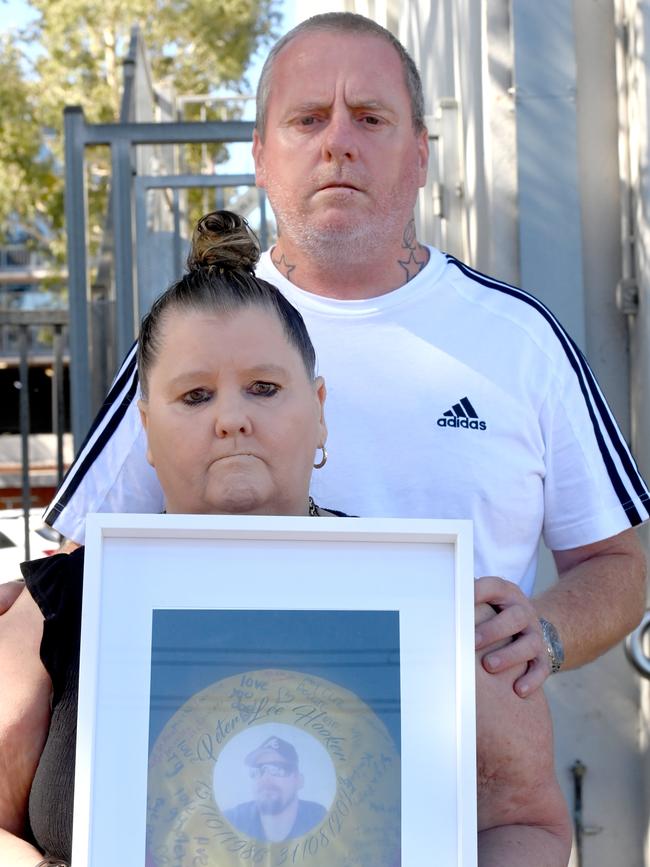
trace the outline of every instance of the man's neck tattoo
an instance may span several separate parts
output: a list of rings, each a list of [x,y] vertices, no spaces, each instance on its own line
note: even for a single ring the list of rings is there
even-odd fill
[[[291,275],[296,266],[289,263],[283,253],[278,257],[274,256],[275,248],[271,254],[272,261],[275,266],[289,281],[293,282]]]
[[[418,243],[416,236],[415,225],[414,219],[411,219],[407,225],[404,232],[402,246],[405,252],[405,259],[398,259],[398,263],[403,269],[405,273],[405,284],[411,280],[426,266],[429,257],[426,249]]]

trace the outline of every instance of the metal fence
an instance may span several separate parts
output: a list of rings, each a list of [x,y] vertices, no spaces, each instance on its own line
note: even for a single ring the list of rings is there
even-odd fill
[[[25,558],[29,559],[29,510],[34,504],[33,492],[35,473],[39,473],[38,484],[48,490],[60,485],[65,470],[64,441],[67,411],[64,385],[65,367],[69,360],[67,348],[68,311],[62,310],[49,310],[29,311],[0,309],[0,335],[5,351],[0,358],[1,368],[13,370],[17,376],[11,384],[18,390],[18,434],[20,446],[18,461],[10,460],[4,467],[4,490],[13,489],[14,476],[20,493],[20,503],[24,513]],[[31,418],[35,404],[30,398],[30,382],[37,366],[44,367],[48,370],[51,392],[50,399],[51,405],[48,434],[52,435],[54,447],[51,456],[47,455],[45,461],[30,461],[30,445],[34,447]],[[9,418],[9,410],[6,406],[3,422],[4,437],[13,437],[14,421]],[[8,485],[7,479],[13,482]]]
[[[91,422],[96,408],[89,373],[98,360],[91,354],[96,342],[92,339],[89,304],[89,275],[85,176],[85,155],[87,147],[108,146],[111,152],[111,201],[113,234],[112,240],[114,317],[113,333],[108,337],[116,350],[118,362],[126,353],[134,339],[138,315],[146,311],[140,310],[137,269],[138,229],[142,232],[145,212],[141,199],[153,188],[177,189],[194,187],[255,186],[253,175],[137,175],[135,158],[138,147],[188,144],[250,142],[254,124],[249,121],[238,121],[95,124],[87,123],[80,107],[70,107],[65,110],[66,219],[67,226],[71,341],[72,425],[75,443],[80,443]],[[258,191],[260,212],[265,213],[265,199],[262,191]],[[266,242],[264,226],[260,234],[262,243]]]

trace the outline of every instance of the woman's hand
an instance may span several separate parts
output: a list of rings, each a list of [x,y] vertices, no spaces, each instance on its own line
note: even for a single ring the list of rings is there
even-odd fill
[[[0,615],[6,613],[16,600],[26,585],[21,581],[10,581],[8,582],[0,583]]]
[[[478,625],[476,632],[476,651],[486,650],[482,657],[482,665],[488,673],[497,673],[527,662],[527,671],[514,681],[513,688],[520,697],[527,697],[541,687],[551,672],[551,664],[536,610],[531,600],[513,583],[498,577],[490,576],[478,579],[475,583],[475,603],[486,603],[496,610],[494,616]]]
[[[34,867],[43,857],[39,850],[29,843],[22,839],[5,831],[0,828],[0,863],[5,867]]]

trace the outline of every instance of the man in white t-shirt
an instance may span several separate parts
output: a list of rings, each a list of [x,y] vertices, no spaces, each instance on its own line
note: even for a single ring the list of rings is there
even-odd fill
[[[595,658],[633,629],[642,615],[645,598],[645,559],[632,527],[648,519],[648,492],[582,355],[546,308],[526,293],[481,274],[417,240],[412,213],[418,190],[425,182],[428,149],[419,76],[408,54],[388,32],[360,16],[330,14],[312,19],[281,40],[271,52],[260,81],[254,151],[258,185],[266,189],[280,229],[277,245],[263,256],[256,272],[276,285],[304,315],[328,386],[329,460],[315,475],[313,493],[318,502],[358,515],[468,517],[474,520],[476,573],[488,577],[477,582],[477,599],[497,606],[501,612],[481,628],[477,648],[515,634],[520,637],[498,655],[484,661],[487,670],[498,671],[526,660],[531,664],[515,686],[522,697],[540,686],[553,666],[577,667]],[[86,512],[92,511],[153,511],[162,508],[162,494],[145,459],[144,437],[134,401],[137,389],[133,354],[126,362],[75,464],[46,518],[67,537],[81,543]],[[560,581],[531,600],[540,535],[555,554]],[[359,52],[376,47],[371,63]]]
[[[645,600],[645,560],[632,527],[648,518],[648,493],[585,361],[550,313],[530,295],[486,277],[416,240],[413,217],[416,195],[425,181],[428,153],[420,79],[410,58],[388,32],[360,16],[330,14],[303,23],[273,48],[261,78],[253,149],[259,186],[266,189],[278,222],[279,242],[262,259],[257,273],[275,283],[303,313],[328,384],[329,461],[315,476],[313,493],[318,503],[362,515],[465,517],[475,520],[476,574],[486,576],[477,581],[476,598],[483,606],[477,634],[477,650],[516,635],[517,639],[483,658],[484,671],[498,674],[528,664],[514,686],[520,696],[533,695],[553,668],[580,666],[609,648],[639,622]],[[144,437],[133,405],[137,387],[132,357],[125,362],[107,402],[47,517],[49,522],[80,543],[87,511],[152,511],[163,505],[144,457]],[[542,594],[530,599],[541,534],[554,552],[560,581]],[[493,863],[514,864],[501,855]]]

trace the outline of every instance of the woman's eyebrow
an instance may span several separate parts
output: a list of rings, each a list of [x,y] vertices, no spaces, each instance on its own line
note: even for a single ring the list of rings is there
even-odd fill
[[[249,368],[247,368],[245,372],[251,374],[280,375],[287,375],[288,372],[286,367],[273,363],[263,363],[254,365]]]
[[[273,363],[261,362],[249,365],[241,368],[239,372],[245,376],[284,376],[288,375],[287,367]],[[174,387],[193,382],[200,379],[212,377],[218,371],[213,368],[207,367],[205,368],[199,368],[181,372],[169,380],[169,385]]]

